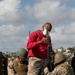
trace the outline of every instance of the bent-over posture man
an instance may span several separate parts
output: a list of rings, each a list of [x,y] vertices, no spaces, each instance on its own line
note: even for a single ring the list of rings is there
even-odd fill
[[[55,67],[53,71],[51,72],[50,73],[47,67],[44,69],[45,75],[74,75],[74,71],[73,71],[72,67],[65,62],[66,59],[62,52],[57,52],[54,57],[54,61]]]
[[[47,47],[48,45],[46,35],[48,30],[48,32],[50,32],[52,28],[52,24],[48,22],[46,23],[42,26],[42,30],[37,30],[31,33],[28,39],[27,45],[26,48],[27,46],[29,60],[28,67],[28,74],[26,75],[41,75],[39,74],[42,64],[43,66],[44,59],[48,58],[47,57]],[[50,47],[51,45],[51,39],[49,41],[50,43]],[[50,37],[49,36],[49,38],[50,38]]]
[[[8,64],[7,70],[8,68],[8,75],[27,75],[28,67],[27,68],[28,63],[26,59],[27,59],[27,52],[24,48],[20,48],[17,52],[16,54],[16,58],[12,61],[11,60]]]

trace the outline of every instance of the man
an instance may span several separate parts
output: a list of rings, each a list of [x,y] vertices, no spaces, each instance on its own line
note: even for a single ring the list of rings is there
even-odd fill
[[[74,57],[72,57],[71,65],[74,71],[74,75],[75,73],[75,51],[74,53]]]
[[[74,73],[72,67],[65,62],[66,58],[65,60],[65,57],[62,52],[57,52],[54,57],[54,61],[55,67],[53,71],[51,72],[50,73],[47,67],[44,69],[45,75],[74,75]]]
[[[26,58],[27,60],[27,52],[24,48],[20,48],[17,52],[16,54],[16,58],[12,61],[11,60],[8,64],[7,70],[8,68],[8,75],[27,75],[28,68],[27,65],[28,64]]]
[[[44,59],[48,58],[47,57],[47,50],[48,42],[47,44],[48,39],[46,37],[47,31],[50,32],[52,28],[52,27],[51,23],[48,22],[46,23],[42,26],[42,30],[37,30],[31,33],[28,39],[27,46],[28,54],[29,60],[28,71],[28,75],[41,75],[39,74],[42,64],[43,66]],[[51,46],[51,39],[49,41]],[[49,38],[50,38],[50,37],[49,36]]]

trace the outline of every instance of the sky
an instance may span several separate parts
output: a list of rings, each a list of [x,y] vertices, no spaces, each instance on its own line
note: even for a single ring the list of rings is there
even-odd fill
[[[37,29],[42,29],[42,25],[44,25],[44,23],[49,22],[52,24],[52,30],[49,35],[51,36],[52,42],[52,47],[55,49],[62,47],[66,48],[75,46],[75,0],[62,0],[64,1],[60,0],[0,0],[0,51],[4,52],[11,51],[9,52],[14,52],[16,51],[20,48],[26,48],[26,45],[29,34],[29,31],[32,32],[36,30]]]

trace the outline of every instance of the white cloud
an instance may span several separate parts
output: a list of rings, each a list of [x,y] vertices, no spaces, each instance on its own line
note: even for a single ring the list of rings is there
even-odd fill
[[[2,22],[6,21],[10,22],[14,22],[18,21],[19,22],[23,17],[23,16],[20,10],[20,4],[21,0],[4,0],[0,2],[0,21],[4,21]]]
[[[28,34],[27,31],[26,27],[23,25],[19,26],[11,25],[4,25],[0,26],[0,48],[2,51],[7,50],[8,51],[12,51],[9,49],[13,49],[15,52],[15,48],[16,50],[21,47],[25,47],[25,41],[27,40],[25,40]]]
[[[9,24],[11,25],[4,25],[0,26],[0,36],[23,36],[27,34],[27,30],[25,26],[24,25],[16,26]]]
[[[72,24],[67,26],[66,28],[65,26],[65,32],[64,30],[65,34],[67,34],[72,35],[70,34],[75,35],[75,22],[73,23]]]
[[[74,17],[75,9],[75,8],[71,9],[73,8],[68,8],[66,5],[66,3],[62,4],[64,3],[60,1],[51,1],[49,0],[45,1],[46,0],[39,2],[35,3],[32,7],[30,6],[29,5],[26,9],[26,11],[28,15],[30,14],[33,16],[30,16],[38,21],[43,23],[44,22],[49,21],[55,24],[59,24],[57,23],[61,22],[59,23],[63,22],[70,21],[70,22],[74,20],[75,22],[75,15]],[[27,9],[28,7],[28,11]],[[35,21],[35,20],[34,19],[34,21]]]
[[[26,7],[22,7],[22,9],[20,4],[22,0],[2,0],[4,1],[0,1],[0,22],[5,22],[8,24],[0,24],[1,25],[0,28],[0,49],[3,50],[8,50],[13,49],[13,50],[17,49],[16,50],[21,47],[25,47],[27,40],[28,30],[32,30],[33,32],[33,29],[41,29],[43,24],[48,21],[52,23],[53,27],[53,28],[50,34],[52,38],[53,47],[57,47],[56,48],[61,46],[66,47],[72,46],[75,45],[75,28],[74,30],[75,26],[75,8],[73,7],[68,7],[66,4],[66,3],[71,0],[62,0],[64,1],[60,0],[38,0],[38,1],[36,0],[36,3],[35,3],[32,5],[25,4],[25,6]],[[24,9],[25,8],[25,11]],[[33,25],[35,26],[32,26]]]
[[[62,46],[68,48],[66,47],[74,46],[75,44],[75,40],[74,42],[75,38],[75,32],[74,27],[75,29],[75,23],[74,23],[70,25],[65,26],[67,27],[63,26],[60,26],[55,28],[55,32],[53,32],[51,33],[52,39],[52,40],[54,47],[57,47],[55,48],[60,47]]]
[[[62,0],[64,1],[60,0],[40,0],[42,1],[38,0],[37,3],[35,3],[32,7],[28,5],[25,9],[27,13],[28,15],[29,13],[28,17],[31,17],[35,20],[33,21],[37,20],[37,22],[39,22],[35,29],[41,29],[42,25],[46,22],[48,21],[52,23],[53,27],[53,29],[51,33],[52,39],[53,47],[57,47],[56,48],[61,46],[65,47],[74,46],[75,44],[75,40],[74,42],[75,38],[75,22],[74,24],[75,18],[75,13],[74,15],[75,11],[75,8],[73,7],[69,7],[65,4],[70,1],[72,0]]]

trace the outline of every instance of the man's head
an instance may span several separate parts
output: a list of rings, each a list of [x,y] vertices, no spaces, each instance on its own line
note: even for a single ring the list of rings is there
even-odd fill
[[[65,60],[65,55],[61,52],[57,52],[54,57],[54,63],[55,65]]]
[[[22,48],[20,48],[17,52],[16,54],[17,60],[18,61],[22,63],[27,57],[28,52],[27,51],[26,49]]]
[[[42,26],[43,30],[43,33],[45,36],[47,29],[49,33],[50,32],[52,28],[52,24],[48,22],[47,22]]]
[[[44,27],[46,29],[47,27],[48,31],[51,31],[52,27],[52,24],[48,22],[46,22],[42,27],[44,31]]]
[[[74,53],[74,58],[75,56],[75,51]]]

